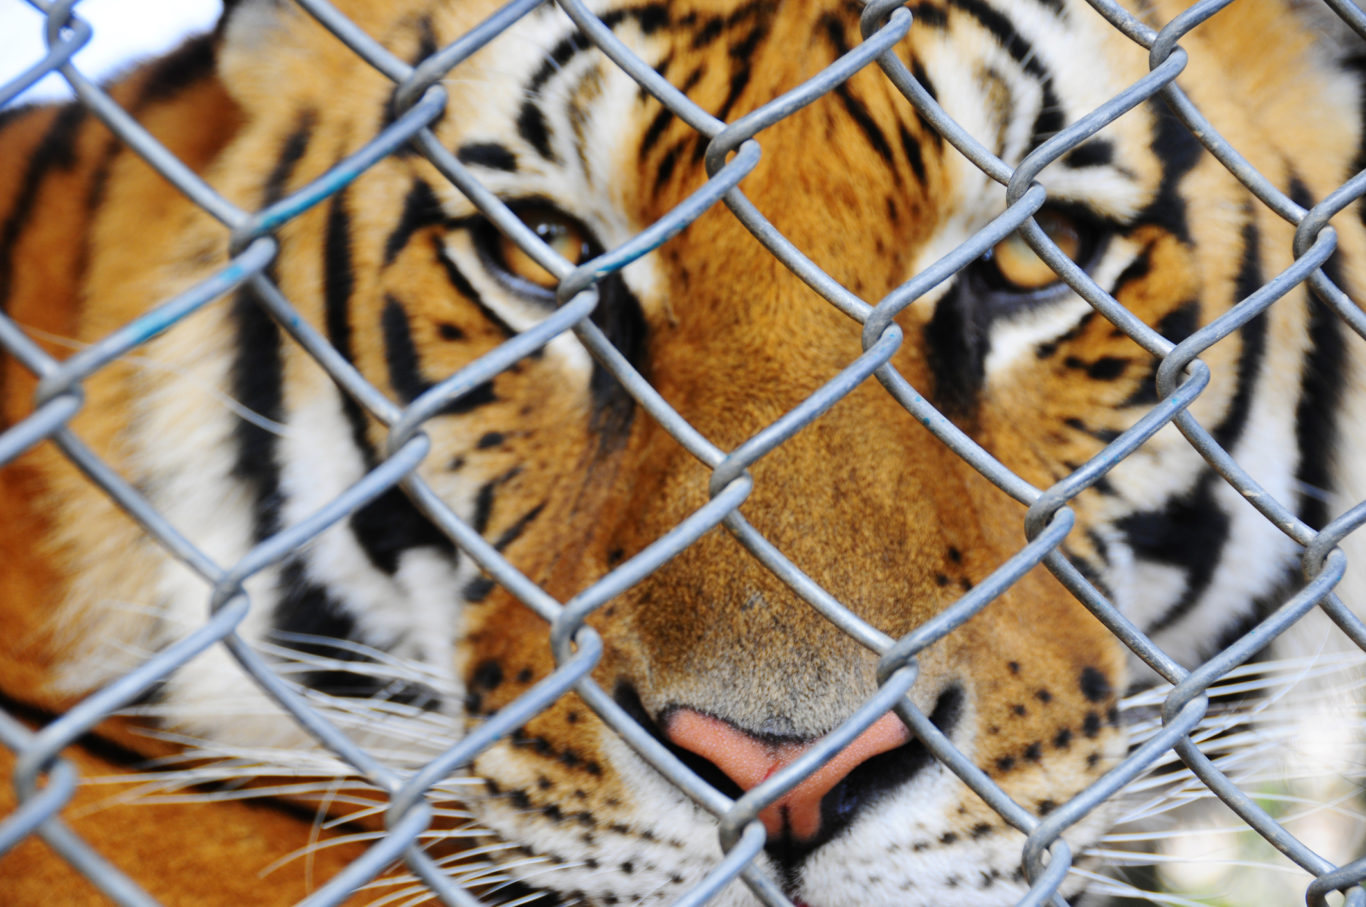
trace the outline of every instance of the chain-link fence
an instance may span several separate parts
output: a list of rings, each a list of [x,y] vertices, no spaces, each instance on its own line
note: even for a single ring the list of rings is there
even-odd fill
[[[393,85],[393,118],[373,139],[319,179],[260,210],[242,210],[214,190],[69,63],[91,34],[74,1],[26,0],[47,17],[48,55],[0,90],[1,108],[45,74],[60,70],[84,107],[231,233],[231,261],[213,276],[62,361],[52,358],[15,321],[0,316],[0,348],[41,379],[33,413],[0,433],[0,465],[47,441],[54,444],[149,534],[202,579],[210,607],[204,623],[38,731],[0,713],[0,742],[18,756],[14,780],[20,807],[0,822],[0,854],[37,835],[109,897],[127,905],[152,902],[127,875],[86,844],[61,817],[80,778],[61,751],[212,646],[226,648],[264,692],[382,799],[386,831],[340,873],[320,885],[308,904],[337,903],[400,860],[445,904],[479,904],[423,848],[441,781],[573,690],[642,757],[716,819],[725,856],[679,903],[702,904],[734,881],[768,904],[791,904],[778,883],[752,863],[766,843],[761,813],[893,708],[926,748],[1026,839],[1020,855],[1029,890],[1019,904],[1055,903],[1075,860],[1062,835],[1172,753],[1251,828],[1313,877],[1307,902],[1366,904],[1366,858],[1338,866],[1303,843],[1224,773],[1192,737],[1210,707],[1210,689],[1312,610],[1323,611],[1358,648],[1366,649],[1366,627],[1332,593],[1347,566],[1337,544],[1366,519],[1360,504],[1316,531],[1260,486],[1187,411],[1210,380],[1199,356],[1305,282],[1356,333],[1366,337],[1366,317],[1320,269],[1337,248],[1330,219],[1366,193],[1366,173],[1358,174],[1307,210],[1256,171],[1185,96],[1177,81],[1188,61],[1181,38],[1229,4],[1229,0],[1202,0],[1157,30],[1109,0],[1088,0],[1096,12],[1150,55],[1150,73],[1009,166],[948,116],[895,51],[916,15],[899,0],[872,0],[862,11],[863,43],[796,88],[729,124],[715,117],[640,58],[581,0],[555,0],[583,36],[704,140],[708,181],[644,232],[579,266],[553,255],[432,133],[449,97],[445,82],[466,59],[546,2],[514,0],[456,41],[411,64],[393,54],[323,0],[294,1]],[[416,771],[396,770],[343,732],[235,631],[253,606],[243,584],[387,491],[399,487],[491,578],[545,619],[559,668]],[[67,428],[84,403],[83,382],[188,316],[242,286],[368,415],[388,427],[387,454],[365,477],[315,514],[268,537],[237,563],[215,563]],[[812,608],[879,657],[880,689],[840,727],[736,801],[705,784],[589,676],[603,649],[587,619],[696,540],[721,525]],[[423,427],[466,394],[571,331],[647,413],[711,472],[709,503],[566,603],[553,599],[449,508],[415,470],[431,447]],[[545,318],[400,407],[370,383],[297,312],[268,276],[281,225],[336,193],[377,162],[408,148],[427,159],[494,224],[557,278],[559,307]],[[1027,507],[1027,545],[949,607],[900,640],[869,626],[807,577],[740,516],[753,484],[748,469],[861,385],[876,381],[920,423],[1006,494]],[[1158,403],[1058,484],[1041,490],[1004,467],[913,389],[889,362],[904,340],[895,316],[1016,231],[1077,294],[1159,360]],[[682,418],[591,321],[600,283],[720,204],[862,334],[864,354],[802,403],[734,450],[721,449]],[[1016,802],[906,697],[918,677],[917,655],[967,622],[1038,565],[1044,565],[1141,660],[1172,685],[1160,698],[1161,722],[1130,754],[1071,800],[1040,817]],[[1295,264],[1186,339],[1174,344],[1126,310],[1029,219],[1046,201],[1039,174],[1124,114],[1156,97],[1264,204],[1295,227]],[[863,300],[832,279],[775,230],[744,194],[742,180],[755,168],[767,130],[864,69],[880,68],[921,119],[1007,192],[1004,213],[882,300]],[[1059,550],[1076,521],[1069,504],[1162,429],[1174,424],[1217,474],[1303,549],[1304,582],[1285,604],[1197,669],[1188,672],[1133,625]],[[1358,35],[1366,35],[1366,15],[1348,0],[1326,0],[1326,6]]]

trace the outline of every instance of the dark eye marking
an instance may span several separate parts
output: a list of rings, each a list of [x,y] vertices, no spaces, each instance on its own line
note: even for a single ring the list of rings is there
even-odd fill
[[[934,400],[947,414],[962,416],[971,412],[985,378],[985,363],[990,350],[990,327],[997,319],[1056,303],[1068,297],[1072,291],[1018,235],[1011,235],[959,275],[944,297],[940,299],[924,333],[926,357],[934,382]],[[1116,228],[1076,205],[1050,205],[1035,214],[1036,222],[1065,255],[1089,272],[1099,262]]]

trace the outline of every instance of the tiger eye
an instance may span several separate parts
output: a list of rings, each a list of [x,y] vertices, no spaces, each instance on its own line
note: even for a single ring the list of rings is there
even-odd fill
[[[992,250],[991,259],[1001,279],[1014,289],[1022,291],[1038,290],[1058,282],[1059,278],[1052,268],[1027,244],[1019,233],[1014,233],[996,245]],[[1065,215],[1055,211],[1041,210],[1034,215],[1035,221],[1067,258],[1076,261],[1082,249],[1082,238],[1076,223]]]
[[[523,213],[521,218],[529,228],[558,255],[576,266],[588,257],[588,241],[581,227],[567,218],[553,213]],[[508,237],[501,235],[498,247],[502,265],[509,274],[548,290],[555,288],[559,280],[545,269]]]

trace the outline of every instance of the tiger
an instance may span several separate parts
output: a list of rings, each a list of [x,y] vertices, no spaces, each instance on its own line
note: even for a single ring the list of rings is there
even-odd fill
[[[1161,679],[1075,591],[1083,583],[1185,670],[1226,648],[1305,587],[1304,548],[1229,485],[1170,423],[1067,495],[1060,558],[997,580],[1035,534],[1026,501],[935,436],[957,436],[1034,490],[1050,489],[1100,461],[1171,395],[1158,356],[1075,288],[1084,277],[1172,345],[1192,337],[1293,264],[1297,229],[1207,150],[1161,94],[1143,99],[1036,172],[1028,228],[1011,226],[862,336],[875,307],[991,228],[1019,197],[967,158],[935,109],[1009,169],[1150,73],[1149,52],[1080,0],[921,0],[877,14],[850,0],[594,0],[601,33],[590,39],[562,4],[529,4],[502,33],[432,83],[443,94],[428,133],[348,171],[352,155],[406,114],[391,78],[292,3],[236,0],[215,30],[113,81],[110,96],[225,202],[246,213],[278,211],[332,174],[349,174],[284,217],[231,225],[174,187],[79,103],[0,111],[0,310],[45,356],[70,361],[131,324],[147,335],[55,397],[45,368],[9,344],[0,381],[4,427],[17,432],[54,400],[73,398],[64,436],[30,444],[0,471],[0,699],[6,775],[28,735],[236,606],[235,638],[315,710],[401,775],[493,723],[598,642],[587,686],[577,684],[458,766],[426,798],[434,813],[421,842],[449,878],[490,904],[664,904],[694,894],[726,858],[716,816],[650,760],[660,753],[723,801],[736,800],[851,726],[825,761],[759,807],[737,840],[756,843],[749,873],[714,892],[714,905],[1009,905],[1028,898],[1037,870],[1022,859],[1026,834],[963,779],[984,778],[1034,821],[1045,819],[1117,770],[1134,741],[1122,698]],[[384,833],[387,794],[311,740],[220,642],[140,688],[62,753],[83,779],[60,817],[97,854],[163,903],[293,904],[336,878]],[[1270,497],[1315,532],[1366,495],[1366,356],[1349,324],[1303,281],[1199,356],[1208,383],[1182,406]],[[1180,88],[1239,154],[1302,210],[1312,208],[1363,167],[1363,92],[1354,34],[1284,0],[1238,0],[1181,38]],[[397,59],[419,68],[502,7],[486,0],[337,0],[336,9]],[[33,834],[0,858],[0,902],[103,903],[92,883]],[[702,114],[733,125],[889,33],[887,49],[729,148],[697,129]],[[1361,215],[1344,204],[1319,271],[1350,299],[1366,279]],[[298,316],[283,315],[259,282],[239,282],[152,329],[147,314],[266,248],[256,266]],[[302,544],[276,544],[413,447],[423,490],[392,475]],[[880,655],[989,587],[991,601],[887,675]],[[1050,857],[1095,869],[1087,850],[1115,821],[1108,802],[1071,818]],[[592,314],[456,388],[448,380],[577,305]],[[556,638],[541,599],[565,606],[610,576],[626,576],[569,637]],[[714,193],[707,208],[666,231],[657,226],[743,165],[727,199],[758,213],[782,239],[756,233]],[[348,903],[424,900],[401,864],[357,883]],[[605,34],[702,112],[690,120],[598,48]],[[809,400],[884,346],[888,354],[816,411]],[[1183,11],[1174,0],[1151,0],[1131,12],[1157,30]],[[75,449],[93,452],[119,502],[71,462]],[[228,572],[250,556],[260,561],[221,595],[203,564]],[[482,188],[464,191],[422,143],[442,149]],[[1333,587],[1349,607],[1360,598],[1360,556]],[[658,241],[608,269],[594,267],[653,228]],[[805,422],[730,469],[802,406]],[[1072,871],[1057,892],[1080,904],[1093,873]],[[402,445],[389,434],[403,412],[425,412]],[[869,703],[913,668],[914,680],[871,712]],[[4,784],[0,816],[32,796]],[[605,717],[615,709],[641,733],[629,740]],[[322,339],[333,366],[323,369],[304,336]],[[160,524],[130,517],[129,500],[144,501]],[[890,57],[924,97],[911,104]]]

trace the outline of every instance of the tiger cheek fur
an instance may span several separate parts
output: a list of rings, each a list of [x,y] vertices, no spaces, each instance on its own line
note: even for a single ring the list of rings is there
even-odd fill
[[[78,430],[183,531],[224,564],[317,510],[384,461],[385,430],[292,343],[244,290],[206,309],[141,350],[157,369],[117,368],[94,377]],[[248,582],[247,641],[300,653],[294,676],[344,715],[375,702],[372,734],[384,741],[384,716],[410,706],[440,723],[442,744],[474,729],[555,671],[545,622],[473,563],[398,490],[391,490]],[[568,335],[452,398],[423,428],[432,446],[421,475],[462,521],[557,601],[566,602],[650,546],[708,503],[711,474]],[[830,623],[718,527],[586,618],[604,644],[593,680],[706,780],[735,797],[759,775],[840,725],[877,689],[876,657]],[[1024,509],[937,440],[872,378],[755,463],[740,515],[776,549],[853,613],[894,639],[914,631],[975,588],[1024,546]],[[557,311],[553,284],[426,160],[405,147],[279,230],[270,279],[355,370],[401,406]],[[614,248],[668,214],[706,181],[703,141],[546,6],[451,73],[436,139],[572,265]],[[1072,474],[1157,403],[1154,358],[1046,272],[1036,287],[1013,279],[1029,255],[1004,243],[897,314],[894,368],[1005,467],[1042,489]],[[817,295],[719,205],[645,257],[597,283],[593,322],[691,427],[728,452],[789,412],[863,354],[859,325]],[[470,839],[528,895],[589,904],[670,903],[703,880],[722,856],[714,819],[646,764],[577,694],[568,694],[474,759],[458,796],[477,824],[432,849],[453,857]],[[1174,343],[1186,338],[1291,263],[1292,228],[1259,205],[1158,102],[1145,103],[1043,171],[1051,201],[1039,214],[1098,284]],[[763,157],[739,189],[803,255],[863,301],[876,303],[999,215],[1005,192],[959,155],[873,66],[758,135]],[[911,701],[1024,810],[1044,816],[1096,780],[1127,751],[1119,697],[1143,670],[1051,573],[1036,567],[974,617],[919,654]],[[1023,896],[1022,837],[896,724],[877,723],[855,742],[861,754],[821,796],[795,794],[764,815],[770,843],[758,861],[802,905],[1008,905]],[[392,120],[391,85],[291,5],[240,0],[199,70],[133,76],[116,91],[147,106],[168,142],[235,202],[255,211],[310,183]],[[1063,554],[1178,660],[1194,664],[1270,607],[1299,556],[1168,428],[1077,497]],[[56,710],[202,620],[205,587],[151,544],[98,493],[44,448],[2,476],[29,520],[55,524],[41,548],[0,533],[33,567],[21,573],[0,557],[5,602],[35,600],[44,584],[60,587],[66,636],[37,658],[13,640],[36,638],[43,621],[6,603],[6,697]],[[916,23],[896,52],[951,115],[1009,165],[1148,72],[1146,57],[1083,4],[953,0],[916,5]],[[1310,204],[1348,176],[1360,142],[1356,85],[1349,73],[1316,61],[1304,25],[1271,0],[1244,0],[1193,35],[1187,90],[1251,161]],[[1310,523],[1327,515],[1297,489],[1356,487],[1330,469],[1340,402],[1322,383],[1352,377],[1348,343],[1302,290],[1202,355],[1212,378],[1190,411]],[[85,269],[56,252],[45,220],[1,251],[65,263],[76,284],[7,286],[6,313],[89,342],[222,265],[225,231],[176,195],[131,214],[152,176],[116,148],[100,178],[99,135],[74,126],[72,183],[97,183]],[[702,1],[597,5],[609,28],[701,107],[732,123],[859,45],[857,3]],[[152,692],[163,731],[202,737],[204,748],[307,743],[216,649]],[[337,6],[402,57],[416,61],[461,36],[495,5],[350,0]],[[1347,290],[1358,276],[1360,224],[1337,223],[1341,246],[1331,274]],[[22,416],[33,384],[11,366],[4,387],[7,420]],[[1067,831],[1075,851],[1106,829],[1103,807]],[[27,157],[36,143],[23,113],[0,136]],[[1297,122],[1308,136],[1294,149],[1261,120]],[[207,135],[182,126],[212,107],[218,127]],[[714,904],[757,903],[735,883]],[[0,215],[23,195],[0,179]],[[1301,37],[1265,49],[1267,31]],[[134,231],[152,250],[128,253]]]

